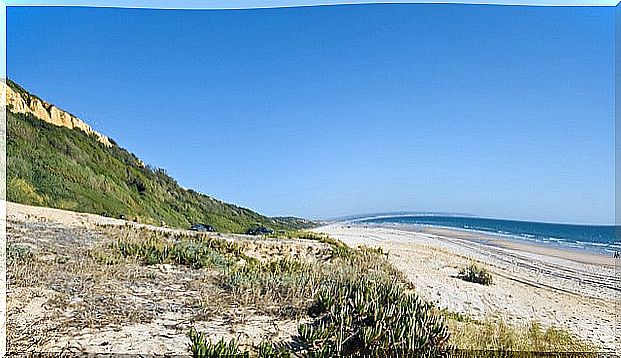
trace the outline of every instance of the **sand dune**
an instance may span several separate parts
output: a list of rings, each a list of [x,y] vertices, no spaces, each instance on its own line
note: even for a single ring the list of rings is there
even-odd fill
[[[416,230],[406,230],[401,227],[374,227],[336,224],[315,229],[343,241],[350,246],[364,245],[380,247],[389,252],[389,260],[405,273],[414,284],[419,295],[443,308],[466,314],[477,319],[488,319],[501,318],[511,323],[522,324],[535,320],[545,326],[562,327],[606,350],[613,350],[619,348],[621,328],[618,313],[621,282],[619,276],[619,268],[611,257],[506,241],[496,237],[454,230],[427,228]],[[491,287],[463,281],[455,277],[461,267],[468,265],[472,261],[480,262],[491,270],[495,281]]]
[[[211,280],[212,272],[167,265],[144,267],[134,265],[102,266],[91,262],[86,255],[90,249],[100,247],[111,240],[102,230],[106,226],[132,226],[173,233],[179,230],[147,226],[99,216],[7,203],[8,240],[10,244],[30,247],[38,255],[31,265],[16,266],[9,272],[8,309],[8,343],[13,350],[77,351],[97,352],[178,354],[187,353],[187,331],[191,324],[216,337],[243,337],[242,341],[254,342],[266,336],[293,336],[298,322],[266,316],[227,301]],[[457,231],[427,228],[415,232],[391,227],[375,227],[331,225],[316,229],[353,246],[380,246],[387,252],[389,260],[410,279],[421,297],[451,311],[463,313],[480,320],[501,318],[512,324],[526,324],[535,320],[543,325],[564,328],[606,350],[618,348],[621,329],[617,314],[619,310],[619,272],[612,258],[500,240],[496,237]],[[315,241],[279,239],[259,239],[242,235],[218,235],[222,239],[242,243],[247,255],[261,260],[282,255],[310,261],[325,256],[329,249],[325,244]],[[480,262],[493,272],[493,286],[484,286],[463,281],[455,277],[461,267],[468,265],[472,260]],[[203,302],[205,296],[213,307],[224,307],[205,316]],[[67,263],[62,263],[65,257],[71,258]]]

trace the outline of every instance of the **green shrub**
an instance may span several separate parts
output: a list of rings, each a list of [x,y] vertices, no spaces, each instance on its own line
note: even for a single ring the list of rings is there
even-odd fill
[[[236,243],[203,235],[191,235],[160,233],[139,228],[123,227],[108,227],[107,231],[121,237],[110,248],[114,254],[98,255],[103,258],[119,256],[133,258],[147,265],[170,263],[184,265],[193,268],[216,267],[226,267],[232,265],[233,261],[242,255],[242,247]]]
[[[26,245],[12,244],[8,244],[6,249],[7,251],[7,263],[16,262],[26,262],[34,258],[34,255],[30,247]]]
[[[458,275],[459,278],[465,281],[476,283],[484,285],[491,285],[493,282],[491,273],[487,268],[481,267],[474,263],[472,263],[467,267],[461,269]]]

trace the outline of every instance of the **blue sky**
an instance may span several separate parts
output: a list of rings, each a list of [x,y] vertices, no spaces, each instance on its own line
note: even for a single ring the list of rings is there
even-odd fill
[[[399,210],[461,212],[495,217],[582,223],[613,223],[614,214],[614,8],[447,5],[408,5],[400,4],[241,10],[162,10],[79,8],[8,8],[7,13],[7,75],[41,97],[77,115],[152,165],[164,168],[184,186],[271,215],[293,215],[320,218],[359,213]]]

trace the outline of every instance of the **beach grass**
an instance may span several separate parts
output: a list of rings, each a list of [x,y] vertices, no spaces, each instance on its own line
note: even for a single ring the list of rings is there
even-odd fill
[[[256,250],[256,240],[233,240],[206,234],[161,231],[131,225],[98,227],[108,240],[96,245],[55,252],[53,260],[48,259],[49,254],[22,244],[8,244],[9,280],[14,287],[29,287],[43,284],[58,291],[49,304],[54,307],[64,307],[77,296],[81,298],[79,314],[68,324],[95,327],[104,324],[120,325],[149,322],[155,318],[149,302],[143,307],[132,307],[120,299],[123,295],[114,289],[106,290],[97,282],[132,282],[131,286],[153,287],[153,282],[168,277],[159,273],[164,265],[187,277],[187,289],[196,289],[196,319],[236,307],[244,307],[256,313],[279,319],[300,320],[292,340],[267,339],[248,345],[233,339],[209,340],[214,337],[206,332],[190,331],[188,343],[189,350],[197,357],[222,356],[236,354],[265,357],[286,357],[291,353],[320,357],[353,354],[374,355],[399,354],[429,356],[467,351],[506,352],[529,351],[577,352],[588,351],[589,347],[567,332],[554,328],[544,328],[535,323],[524,327],[517,327],[495,321],[477,321],[465,315],[441,310],[417,297],[415,289],[401,272],[388,262],[384,251],[363,245],[353,248],[326,235],[302,232],[288,235],[288,239],[297,237],[320,242],[328,254],[316,255],[319,259],[279,256],[269,253],[260,259],[249,256],[249,250]],[[272,239],[275,253],[291,243]],[[58,282],[73,283],[59,287]],[[61,237],[71,237],[71,231]]]
[[[553,353],[574,353],[581,356],[588,356],[596,351],[595,347],[564,330],[554,327],[545,328],[535,321],[521,325],[512,325],[501,319],[487,319],[483,321],[472,319],[467,316],[446,312],[442,312],[447,318],[447,323],[451,332],[451,343],[457,350],[476,352],[495,352],[499,354],[503,352],[514,352],[538,354]]]
[[[493,284],[493,280],[491,272],[487,268],[483,267],[476,263],[472,262],[470,265],[461,269],[456,277],[468,282],[476,283],[488,286]]]
[[[499,352],[591,352],[593,348],[565,331],[552,327],[543,329],[536,321],[523,326],[512,326],[502,321],[487,320],[482,322],[461,314],[442,311],[420,300],[401,272],[388,263],[382,250],[365,246],[352,248],[329,236],[305,231],[290,232],[283,236],[288,239],[297,238],[319,241],[330,246],[331,252],[330,258],[322,262],[306,262],[289,258],[281,258],[263,261],[246,256],[240,244],[204,235],[192,236],[179,234],[174,235],[127,227],[115,227],[117,241],[106,248],[108,255],[119,256],[146,265],[167,263],[187,266],[194,269],[209,268],[218,270],[217,284],[241,305],[253,307],[268,314],[290,317],[310,316],[313,320],[298,327],[298,348],[313,356],[331,356],[337,354],[388,354],[392,351],[434,355],[451,350]],[[199,332],[191,331],[191,350],[204,357],[220,352],[258,353],[259,349],[269,351],[268,347],[282,347],[282,342],[263,342],[247,351],[240,351],[235,341],[210,342]],[[473,263],[461,271],[466,281],[491,285],[491,275],[487,269]]]
[[[165,234],[127,227],[117,227],[116,242],[106,247],[107,255],[132,260],[142,265],[167,264],[184,265],[194,269],[210,268],[219,271],[216,280],[221,288],[235,298],[238,305],[251,306],[268,314],[292,317],[311,316],[311,321],[298,326],[298,349],[310,355],[323,357],[346,354],[380,354],[395,350],[403,352],[417,352],[431,357],[448,349],[448,331],[443,318],[433,306],[420,300],[407,284],[403,275],[389,264],[381,252],[365,247],[358,249],[351,248],[339,241],[324,236],[318,237],[308,233],[299,233],[297,237],[318,240],[329,245],[332,253],[326,261],[312,262],[282,258],[263,261],[247,258],[240,245],[204,235],[195,237],[180,235],[169,237]],[[191,349],[196,355],[205,357],[239,352],[235,341],[211,343],[201,333],[190,331]]]

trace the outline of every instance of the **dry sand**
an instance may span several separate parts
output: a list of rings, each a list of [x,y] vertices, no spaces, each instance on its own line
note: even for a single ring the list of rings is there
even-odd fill
[[[364,245],[381,248],[388,253],[389,260],[409,278],[422,298],[435,302],[439,307],[465,314],[477,319],[502,319],[513,324],[525,324],[536,320],[545,327],[553,326],[565,329],[605,350],[618,350],[620,346],[621,323],[619,319],[620,271],[613,258],[595,254],[589,254],[526,243],[510,242],[494,236],[447,229],[423,228],[409,231],[401,227],[381,227],[334,224],[315,229],[342,241],[351,246]],[[474,260],[489,268],[493,275],[494,285],[488,286],[466,282],[455,277],[460,269]]]
[[[189,354],[187,333],[192,326],[213,340],[237,338],[241,345],[256,344],[267,338],[285,342],[297,333],[297,325],[306,318],[292,319],[258,312],[256,308],[243,306],[223,295],[222,289],[213,283],[213,271],[166,264],[145,267],[133,264],[105,265],[95,263],[87,256],[90,249],[104,246],[112,240],[101,225],[145,227],[151,230],[179,232],[189,235],[200,235],[193,232],[149,226],[100,216],[46,208],[7,203],[7,237],[9,245],[30,248],[36,255],[27,265],[9,266],[7,296],[7,347],[13,354],[34,354],[41,352],[75,352],[127,354],[185,355]],[[242,245],[247,255],[262,260],[283,257],[310,261],[329,255],[330,246],[316,241],[271,239],[241,235],[213,234],[223,239],[237,242]]]
[[[27,272],[19,273],[21,285],[9,285],[7,295],[9,349],[33,351],[72,351],[113,353],[187,354],[187,331],[191,325],[215,338],[236,337],[245,342],[256,342],[266,337],[290,337],[295,334],[298,321],[277,319],[251,310],[232,307],[203,316],[200,305],[220,298],[214,288],[196,283],[207,282],[208,272],[172,266],[103,268],[92,267],[78,259],[81,252],[94,245],[103,245],[107,239],[100,231],[102,225],[127,225],[126,221],[87,214],[7,203],[8,243],[29,245],[43,254]],[[616,349],[619,344],[619,272],[612,258],[505,241],[495,237],[450,230],[428,228],[420,231],[408,231],[396,228],[331,225],[316,229],[352,245],[380,246],[389,253],[388,259],[413,282],[420,296],[452,311],[463,313],[478,319],[501,318],[511,323],[525,324],[535,320],[546,326],[562,327],[592,342],[603,349]],[[241,235],[221,235],[223,239],[247,241],[248,250],[261,256],[286,255],[297,257],[329,249],[318,242],[299,240],[259,240]],[[455,278],[458,270],[473,260],[482,263],[492,271],[495,282],[491,287],[474,284]],[[64,255],[75,256],[66,264],[53,264],[54,260]],[[41,271],[41,267],[63,267],[66,272]],[[153,230],[177,231],[172,229],[148,227]],[[47,285],[41,279],[52,280]]]

